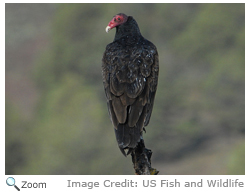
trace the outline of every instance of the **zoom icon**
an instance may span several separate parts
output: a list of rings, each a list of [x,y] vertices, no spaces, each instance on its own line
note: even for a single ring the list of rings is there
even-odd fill
[[[14,186],[19,192],[20,190],[15,184],[15,179],[12,177],[8,177],[10,178],[7,178],[6,182],[8,186]]]

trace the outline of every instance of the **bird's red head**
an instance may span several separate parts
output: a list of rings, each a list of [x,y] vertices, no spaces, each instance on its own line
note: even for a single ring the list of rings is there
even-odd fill
[[[112,20],[111,20],[106,28],[106,31],[107,33],[113,28],[126,22],[128,17],[128,16],[122,13],[118,13],[120,14],[115,15]]]

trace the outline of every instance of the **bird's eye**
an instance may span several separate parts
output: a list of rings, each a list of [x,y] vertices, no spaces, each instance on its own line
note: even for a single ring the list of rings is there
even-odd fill
[[[122,19],[118,18],[116,19],[119,21]]]

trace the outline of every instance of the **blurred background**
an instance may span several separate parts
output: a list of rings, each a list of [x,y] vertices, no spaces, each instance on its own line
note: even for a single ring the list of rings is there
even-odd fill
[[[6,167],[6,175],[53,174],[134,174],[131,157],[126,158],[120,153],[109,117],[103,88],[101,72],[101,62],[103,53],[107,44],[113,41],[115,30],[106,33],[105,28],[115,14],[122,12],[133,16],[138,23],[143,36],[154,43],[158,48],[160,64],[159,82],[152,117],[144,135],[146,147],[153,151],[152,166],[158,169],[162,175],[211,174],[217,175],[234,174],[245,174],[245,4],[5,4],[5,26],[6,42],[5,46],[6,104],[6,153],[5,157]]]

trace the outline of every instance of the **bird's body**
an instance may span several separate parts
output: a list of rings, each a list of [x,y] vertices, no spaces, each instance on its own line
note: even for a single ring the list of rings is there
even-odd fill
[[[150,119],[154,101],[155,93],[157,88],[158,74],[159,69],[157,48],[152,43],[144,38],[141,34],[137,24],[133,17],[122,14],[117,14],[109,24],[106,30],[109,31],[111,28],[116,27],[116,34],[113,42],[107,45],[106,49],[103,56],[102,65],[103,82],[107,99],[107,103],[110,117],[113,124],[119,148],[124,155],[126,156],[125,149],[128,149],[127,155],[135,148],[140,140],[144,127],[148,125]],[[117,24],[116,21],[122,21]]]

